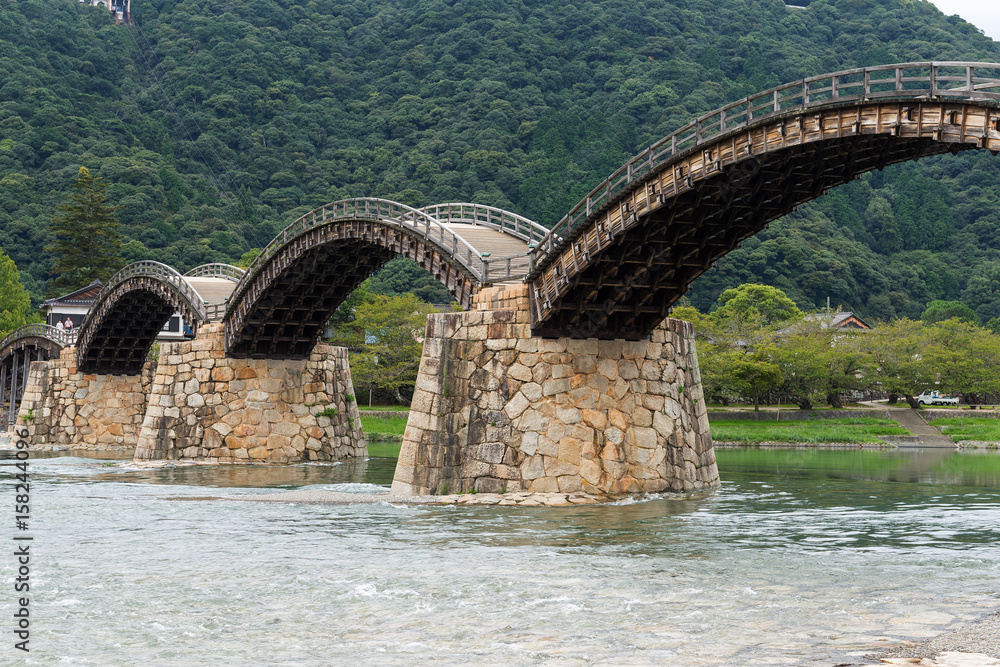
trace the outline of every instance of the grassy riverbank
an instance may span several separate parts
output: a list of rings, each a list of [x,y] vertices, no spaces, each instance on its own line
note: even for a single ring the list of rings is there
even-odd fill
[[[950,437],[956,442],[971,441],[1000,442],[1000,419],[990,418],[962,417],[937,418],[929,423],[934,426]]]
[[[378,457],[398,457],[403,434],[407,421],[406,417],[392,418],[366,417],[362,411],[361,419],[367,442],[369,456]]]
[[[908,435],[908,431],[902,428],[893,420],[868,417],[858,417],[807,421],[772,421],[716,420],[710,423],[713,440],[727,442],[736,442],[749,444],[767,442],[802,443],[840,443],[849,444],[880,443],[879,435]]]

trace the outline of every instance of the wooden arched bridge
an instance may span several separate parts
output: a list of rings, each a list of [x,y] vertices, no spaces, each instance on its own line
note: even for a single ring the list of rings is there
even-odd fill
[[[419,209],[384,200],[365,198],[334,202],[306,214],[284,229],[261,253],[246,271],[224,264],[203,265],[183,275],[168,266],[152,261],[135,262],[116,273],[102,290],[79,331],[77,359],[81,372],[134,375],[140,372],[151,345],[169,317],[178,312],[194,334],[201,323],[225,321],[227,354],[236,357],[273,358],[307,358],[331,314],[365,278],[397,255],[409,257],[436,276],[466,308],[481,285],[524,278],[529,269],[529,251],[549,230],[523,217],[492,207],[465,203],[445,204]]]
[[[648,335],[695,279],[742,242],[794,208],[867,171],[936,154],[979,148],[1000,152],[1000,64],[925,62],[857,69],[813,77],[756,94],[705,115],[649,147],[608,177],[553,227],[531,256],[532,327],[535,335],[635,339]]]
[[[1000,63],[910,63],[837,72],[766,90],[705,115],[646,149],[602,182],[550,230],[513,213],[474,204],[446,204],[419,209],[386,200],[367,198],[334,202],[306,214],[284,229],[244,273],[230,266],[201,267],[185,276],[162,264],[142,262],[128,266],[108,282],[79,333],[78,364],[84,372],[137,374],[156,335],[170,314],[178,311],[194,327],[209,320],[225,322],[227,355],[238,357],[307,358],[333,311],[365,277],[399,254],[413,259],[443,283],[458,302],[467,307],[483,284],[523,280],[530,284],[532,329],[535,335],[635,339],[646,337],[693,281],[719,259],[776,218],[869,170],[930,155],[979,148],[1000,152]]]
[[[529,271],[529,251],[549,230],[525,218],[496,208],[472,204],[442,204],[418,210],[392,201],[365,198],[334,202],[302,216],[279,234],[260,254],[234,291],[225,317],[227,354],[239,357],[307,357],[333,312],[364,279],[397,255],[407,256],[440,280],[459,303],[468,308],[481,285],[520,279]]]

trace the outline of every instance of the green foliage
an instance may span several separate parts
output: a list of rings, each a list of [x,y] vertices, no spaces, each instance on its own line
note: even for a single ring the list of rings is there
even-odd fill
[[[389,262],[365,283],[366,288],[375,294],[394,296],[411,293],[427,303],[445,304],[451,302],[453,298],[443,284],[436,279],[428,272],[411,260],[399,256]]]
[[[352,356],[351,364],[353,379],[356,386],[376,387],[394,392],[398,400],[402,402],[401,389],[415,382],[422,350],[422,338],[426,325],[426,318],[434,309],[411,294],[391,297],[377,294],[357,307],[352,325],[362,336],[361,351]]]
[[[259,256],[261,249],[259,248],[252,248],[241,255],[239,259],[235,263],[236,266],[245,270],[248,269],[255,259]]]
[[[407,418],[385,418],[362,416],[361,419],[363,429],[367,440],[382,441],[392,440],[396,441],[401,440],[407,423]]]
[[[27,324],[41,321],[41,317],[36,312],[32,310],[29,296],[22,283],[16,265],[12,259],[0,249],[0,339],[16,329]]]
[[[960,395],[969,403],[978,403],[981,396],[1000,394],[1000,332],[955,318],[930,322],[901,319],[881,324],[871,331],[840,330],[828,327],[829,315],[817,312],[787,326],[763,324],[759,318],[754,328],[751,318],[741,320],[741,327],[732,327],[734,318],[719,317],[720,309],[706,317],[691,307],[678,307],[673,313],[695,324],[704,390],[707,400],[721,404],[748,399],[756,405],[763,395],[790,400],[805,410],[820,402],[840,408],[844,396],[854,391],[883,391],[906,398],[915,407],[915,397],[929,388]]]
[[[993,442],[1000,442],[1000,420],[993,418],[954,417],[936,419],[930,422],[934,426],[941,429],[942,433],[952,438],[955,442],[970,441]]]
[[[74,191],[69,202],[55,207],[64,215],[53,217],[51,227],[53,241],[46,249],[55,259],[50,272],[56,277],[49,285],[49,291],[52,296],[83,287],[98,279],[106,282],[122,264],[122,241],[115,213],[117,208],[106,204],[107,198],[104,192],[108,184],[99,177],[94,178],[86,167],[80,167],[77,178],[72,184]]]
[[[722,323],[729,321],[755,322],[759,325],[768,325],[793,319],[801,318],[803,314],[792,300],[788,298],[782,290],[770,286],[757,284],[743,284],[736,288],[729,289],[723,292],[718,298],[719,308],[713,314],[716,320]]]
[[[921,320],[926,323],[933,323],[955,318],[963,321],[979,324],[978,318],[973,310],[966,304],[960,301],[950,301],[934,300],[929,303],[926,309],[921,316]]]

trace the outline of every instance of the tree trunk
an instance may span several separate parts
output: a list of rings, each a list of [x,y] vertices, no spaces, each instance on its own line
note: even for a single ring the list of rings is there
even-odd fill
[[[891,392],[890,391],[889,395],[888,400],[888,405],[896,405],[898,402],[899,397],[897,393]]]
[[[843,404],[839,392],[833,392],[828,394],[827,399],[832,408],[837,409],[843,409]]]
[[[799,409],[804,410],[812,410],[813,406],[810,399],[806,398],[798,398],[794,400]]]
[[[910,407],[917,410],[920,406],[915,397],[910,395],[904,395],[904,398]]]

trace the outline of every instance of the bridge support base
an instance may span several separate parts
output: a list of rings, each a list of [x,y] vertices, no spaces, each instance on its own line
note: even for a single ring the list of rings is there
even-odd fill
[[[17,421],[29,430],[28,441],[31,446],[65,445],[74,449],[95,450],[131,449],[136,446],[145,410],[147,391],[151,383],[154,365],[148,362],[139,376],[94,375],[78,373],[76,366],[76,347],[67,347],[62,350],[58,360],[32,362]]]
[[[135,455],[135,460],[188,459],[233,463],[323,461],[367,455],[345,349],[318,344],[309,360],[235,359],[225,357],[223,324],[202,325],[195,340],[163,345]]]
[[[719,480],[703,396],[691,324],[667,318],[646,341],[547,339],[531,337],[527,285],[486,288],[476,296],[475,311],[430,316],[412,406],[392,487],[393,494],[417,495],[465,492],[565,492],[582,491],[599,494],[700,490],[718,486]]]

